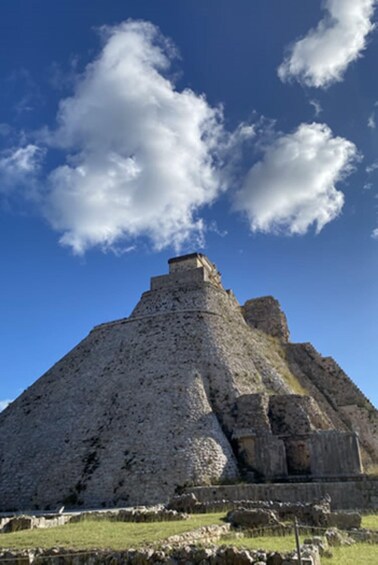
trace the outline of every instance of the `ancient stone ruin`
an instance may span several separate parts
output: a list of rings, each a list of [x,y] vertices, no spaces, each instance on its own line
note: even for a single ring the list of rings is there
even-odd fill
[[[362,500],[360,505],[375,506],[378,502],[377,483],[366,478],[365,469],[378,461],[377,411],[332,358],[323,358],[310,344],[290,344],[286,317],[273,297],[251,299],[241,307],[232,292],[222,287],[220,274],[213,263],[202,254],[195,253],[169,260],[169,274],[152,278],[150,290],[145,292],[129,317],[96,326],[88,336],[0,414],[0,510],[45,509],[65,506],[104,507],[164,503],[176,493],[199,487],[245,482],[249,499],[267,497],[292,501],[312,488],[320,495],[328,494],[328,487],[343,506],[343,499]],[[276,489],[282,495],[261,494],[264,488]]]

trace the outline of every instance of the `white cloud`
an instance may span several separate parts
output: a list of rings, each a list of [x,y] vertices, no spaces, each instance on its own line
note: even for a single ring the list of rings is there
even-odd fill
[[[373,15],[376,0],[325,0],[323,3],[326,13],[315,29],[311,29],[306,36],[296,42],[290,49],[288,54],[278,69],[278,76],[284,81],[294,78],[304,85],[315,87],[326,87],[331,84],[342,80],[343,74],[350,63],[359,57],[366,45],[366,36],[375,28],[371,20]]]
[[[317,117],[322,112],[322,108],[320,103],[318,100],[312,99],[313,100],[309,100],[309,104],[314,107],[315,117]]]
[[[372,238],[378,240],[378,228],[374,229],[371,235]]]
[[[32,179],[39,169],[44,155],[44,150],[33,144],[25,145],[27,146],[5,150],[0,153],[0,192],[7,192],[11,190],[19,184]]]
[[[6,400],[0,400],[0,412],[4,410],[4,409],[13,401],[8,399]]]
[[[201,219],[196,218],[196,213],[201,207],[214,201],[222,189],[219,172],[218,152],[224,140],[221,109],[210,107],[205,98],[188,89],[178,92],[171,79],[165,78],[175,51],[151,23],[129,21],[112,28],[103,28],[104,46],[98,58],[88,65],[76,85],[74,96],[61,100],[56,131],[45,134],[45,140],[49,145],[58,147],[69,153],[65,163],[50,174],[50,190],[45,212],[54,229],[63,232],[61,243],[70,246],[78,255],[93,246],[111,247],[123,240],[143,235],[149,237],[157,249],[171,244],[178,247],[191,237],[200,238],[204,227]]]
[[[378,170],[378,161],[374,161],[374,162],[367,166],[365,170],[369,174],[373,173],[377,168]]]
[[[376,128],[375,113],[376,112],[372,112],[368,119],[367,125],[369,128],[374,129]]]
[[[249,219],[252,231],[297,234],[304,234],[312,224],[316,224],[317,233],[341,212],[345,196],[335,188],[335,183],[351,172],[353,162],[357,156],[357,150],[353,143],[341,137],[334,137],[326,124],[302,124],[292,133],[278,136],[273,143],[265,148],[263,159],[252,167],[236,197],[235,209],[246,213]]]

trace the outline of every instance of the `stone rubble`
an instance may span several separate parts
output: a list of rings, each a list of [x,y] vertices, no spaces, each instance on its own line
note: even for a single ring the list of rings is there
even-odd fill
[[[11,551],[0,552],[0,563],[3,561],[9,565],[94,565],[107,563],[113,565],[215,565],[295,565],[299,562],[294,551],[287,553],[271,552],[263,550],[248,550],[230,546],[210,547],[206,548],[190,545],[184,545],[180,547],[173,547],[168,544],[159,548],[131,549],[119,552],[113,551],[101,551],[75,552],[57,547],[47,551],[40,550],[15,552]],[[301,548],[303,565],[320,565],[319,551],[316,545],[306,545]]]

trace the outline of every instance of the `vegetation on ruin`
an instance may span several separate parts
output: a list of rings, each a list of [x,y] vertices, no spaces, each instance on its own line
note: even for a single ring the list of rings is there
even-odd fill
[[[265,353],[268,357],[276,370],[291,389],[294,394],[307,395],[308,391],[303,387],[296,376],[289,370],[286,359],[286,353],[281,341],[277,338],[263,333],[264,338],[269,344],[269,348]]]
[[[368,464],[365,470],[365,473],[372,476],[378,476],[378,464],[371,463],[369,464]]]

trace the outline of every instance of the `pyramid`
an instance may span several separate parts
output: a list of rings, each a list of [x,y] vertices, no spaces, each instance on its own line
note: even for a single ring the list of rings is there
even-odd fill
[[[47,509],[63,504],[72,507],[103,507],[161,503],[186,487],[240,481],[259,482],[361,477],[365,467],[378,461],[378,418],[376,410],[332,358],[323,358],[310,344],[290,344],[286,317],[273,297],[251,299],[241,307],[232,292],[223,288],[217,268],[205,255],[195,253],[169,260],[169,274],[151,278],[150,290],[145,292],[129,317],[97,326],[71,351],[59,361],[0,414],[0,510]]]

